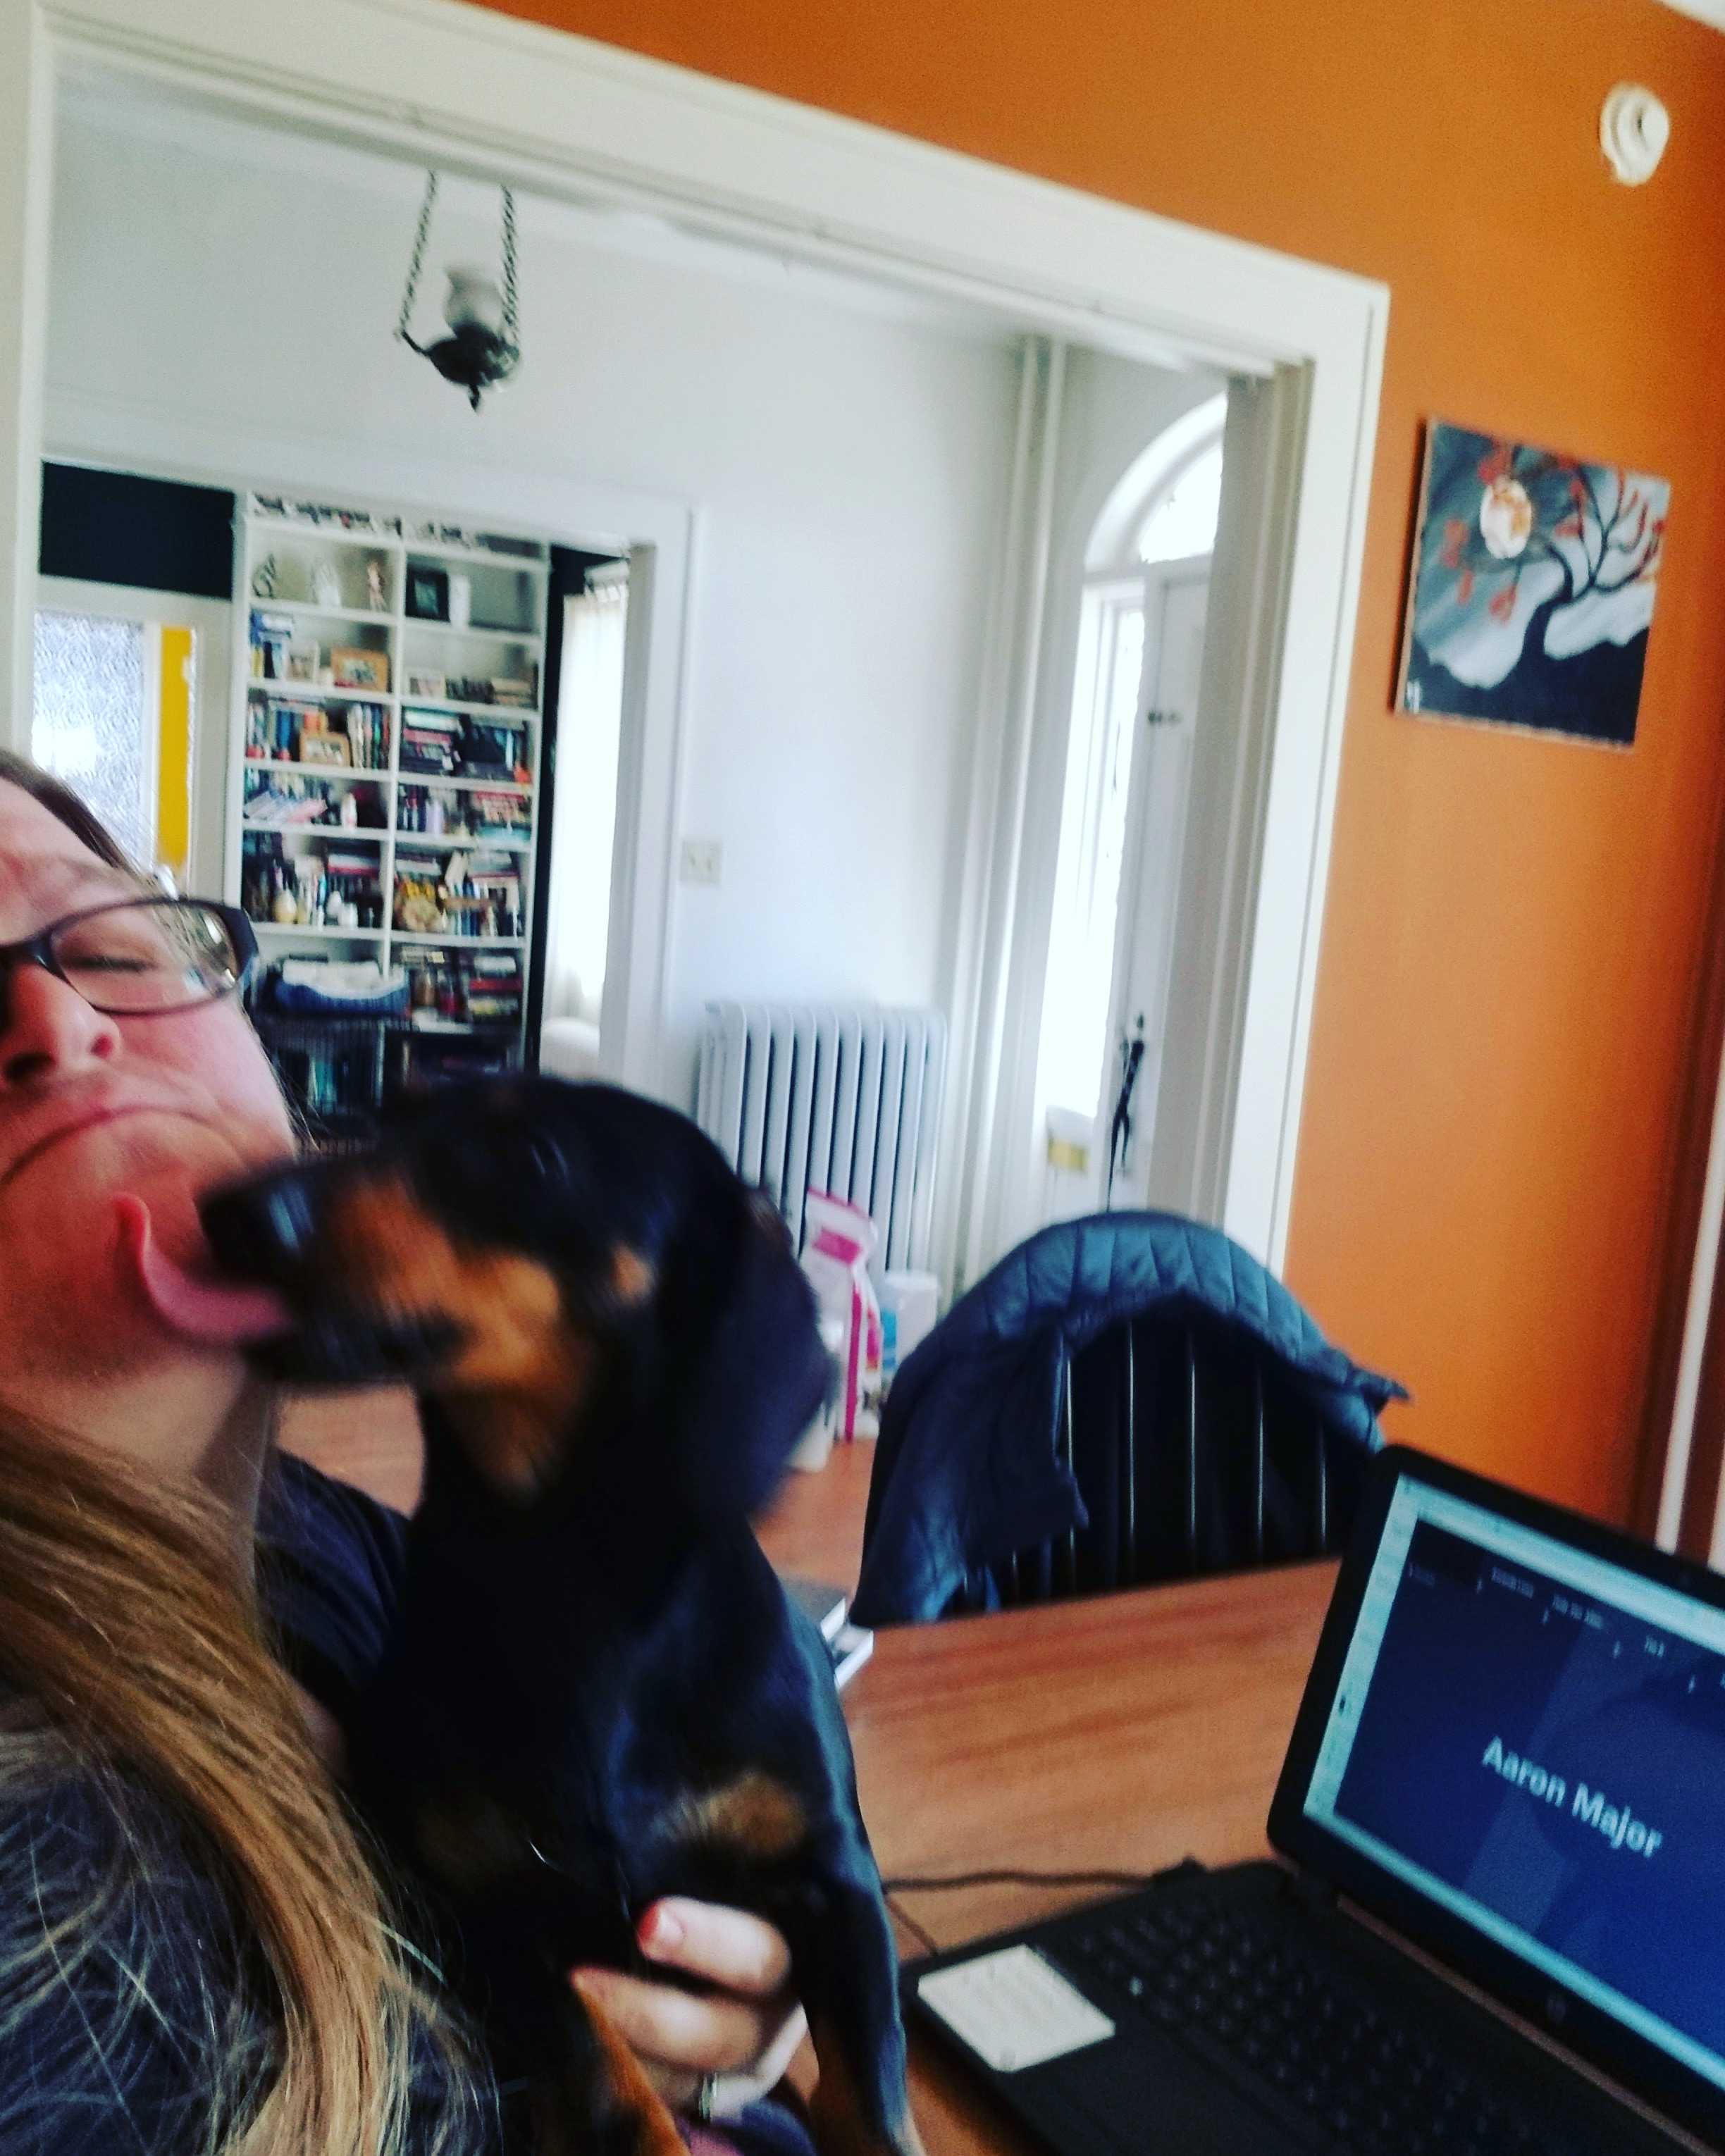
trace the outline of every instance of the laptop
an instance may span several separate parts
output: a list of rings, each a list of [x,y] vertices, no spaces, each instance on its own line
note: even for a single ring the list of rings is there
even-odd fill
[[[1214,1870],[1186,1862],[1128,1895],[906,1966],[907,2016],[958,2055],[1056,2156],[1635,2156],[1725,2141],[1725,1578],[1399,1446],[1376,1456],[1273,1801],[1268,1835],[1279,1859]]]

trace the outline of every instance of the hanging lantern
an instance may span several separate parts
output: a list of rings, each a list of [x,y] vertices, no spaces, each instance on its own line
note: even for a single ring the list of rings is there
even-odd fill
[[[514,207],[511,190],[502,188],[503,234],[501,290],[483,266],[450,266],[444,316],[451,334],[427,346],[412,335],[410,326],[439,177],[429,171],[397,331],[399,339],[429,361],[445,378],[467,390],[473,409],[478,411],[483,390],[510,379],[519,363]]]

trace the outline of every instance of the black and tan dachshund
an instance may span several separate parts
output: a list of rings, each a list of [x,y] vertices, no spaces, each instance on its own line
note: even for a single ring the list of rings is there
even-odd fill
[[[759,1912],[787,1937],[819,2064],[812,2118],[823,2156],[915,2156],[892,1938],[857,1803],[849,1743],[820,1640],[787,1601],[747,1523],[779,1478],[829,1378],[809,1290],[780,1220],[685,1117],[619,1089],[502,1079],[440,1096],[413,1111],[373,1154],[304,1163],[210,1199],[204,1226],[226,1271],[280,1291],[296,1324],[255,1353],[280,1378],[337,1385],[405,1377],[419,1396],[428,1445],[424,1496],[410,1528],[405,1599],[393,1644],[355,1720],[354,1787],[361,1809],[444,1917],[444,1948],[489,2039],[501,2082],[525,2083],[511,2145],[550,2156],[672,2156],[681,2139],[619,2040],[569,1987],[566,1972],[583,1963],[639,1968],[635,1921],[661,1895],[685,1894]]]

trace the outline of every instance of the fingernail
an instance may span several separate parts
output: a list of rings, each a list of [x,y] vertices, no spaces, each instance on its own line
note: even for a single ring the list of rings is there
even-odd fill
[[[656,1904],[645,1914],[638,1934],[643,1948],[647,1951],[674,1949],[683,1942],[685,1933],[682,1921],[663,1904]]]

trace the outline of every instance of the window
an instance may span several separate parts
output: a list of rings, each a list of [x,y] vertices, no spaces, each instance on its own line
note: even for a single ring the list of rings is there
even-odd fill
[[[64,782],[93,810],[133,860],[147,864],[155,855],[156,708],[151,632],[141,621],[44,610],[36,614],[32,755],[37,762]]]
[[[1139,529],[1134,550],[1138,562],[1148,566],[1213,552],[1219,514],[1222,468],[1222,447],[1219,439],[1186,465],[1150,511]]]

